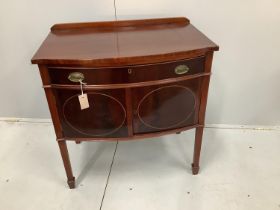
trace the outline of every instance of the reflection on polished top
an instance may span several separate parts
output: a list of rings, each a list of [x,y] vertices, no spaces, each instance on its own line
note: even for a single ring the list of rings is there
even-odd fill
[[[187,18],[172,18],[168,19],[156,19],[132,21],[125,21],[109,22],[74,24],[58,24],[53,26],[47,38],[42,45],[33,58],[31,63],[44,64],[90,64],[96,66],[112,66],[148,63],[154,62],[161,57],[161,62],[164,55],[164,60],[168,61],[182,57],[186,58],[194,54],[201,55],[208,51],[214,50],[218,50],[218,46],[210,40],[193,26]]]

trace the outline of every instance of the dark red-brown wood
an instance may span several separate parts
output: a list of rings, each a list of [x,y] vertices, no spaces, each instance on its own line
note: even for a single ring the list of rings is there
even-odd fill
[[[132,99],[134,119],[134,134],[143,133],[157,132],[176,128],[190,126],[198,123],[197,120],[199,104],[200,103],[198,95],[199,94],[201,77],[194,79],[188,80],[181,82],[167,84],[163,85],[142,87],[133,89],[132,95]]]
[[[81,90],[65,90],[61,89],[56,91],[58,99],[57,104],[59,105],[58,110],[61,114],[61,124],[64,132],[64,136],[72,138],[79,137],[112,137],[116,138],[125,137],[128,135],[127,118],[127,109],[125,101],[125,89],[89,91],[86,92],[88,97],[90,107],[87,109],[81,110],[78,98],[77,96],[81,94]]]
[[[181,60],[170,62],[166,62],[154,64],[147,64],[143,65],[131,66],[116,68],[95,68],[77,67],[73,68],[69,67],[49,67],[49,72],[52,85],[53,84],[67,84],[72,85],[76,84],[72,82],[67,78],[71,72],[78,72],[82,73],[85,77],[84,82],[88,85],[116,84],[136,83],[150,81],[155,81],[173,78],[178,78],[183,77],[175,73],[174,69],[179,65],[184,65],[188,66],[190,70],[186,73],[182,76],[190,76],[198,75],[204,72],[205,57],[197,57],[199,58]]]
[[[203,80],[201,86],[200,101],[200,105],[198,123],[203,126],[204,126],[205,118],[206,107],[208,94],[208,90],[209,86],[210,78],[209,76],[206,76],[202,78]],[[199,164],[201,148],[203,132],[203,127],[200,127],[196,129],[195,139],[194,150],[192,169],[193,174],[196,175],[199,171]],[[206,54],[205,71],[206,72],[211,72],[212,61],[213,57],[213,52],[209,52]]]
[[[218,46],[210,40],[193,26],[189,22],[187,19],[182,18],[168,19],[154,19],[142,20],[140,25],[138,21],[131,20],[118,22],[119,21],[92,23],[79,23],[53,26],[53,29],[48,36],[32,59],[32,64],[86,66],[84,65],[97,67],[104,66],[119,66],[151,63],[171,61],[195,57],[204,54],[209,51],[218,50]]]
[[[140,139],[178,133],[192,128],[196,129],[194,152],[192,167],[193,174],[197,174],[199,170],[199,163],[207,99],[211,70],[213,51],[218,50],[218,46],[190,24],[189,20],[185,18],[165,18],[157,19],[61,24],[57,24],[52,27],[48,36],[32,59],[32,63],[38,64],[57,138],[67,177],[69,188],[75,188],[75,182],[66,143],[67,140],[79,142],[84,141],[107,141]],[[88,96],[90,107],[81,111],[77,95],[81,94],[81,87],[79,82],[70,81],[67,76],[74,72],[78,72],[84,74],[84,81],[83,90]],[[186,71],[177,71],[183,64]]]

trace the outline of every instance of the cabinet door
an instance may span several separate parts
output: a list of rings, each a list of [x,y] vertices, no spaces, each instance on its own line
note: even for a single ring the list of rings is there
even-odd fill
[[[198,120],[199,96],[199,90],[201,79],[197,78],[198,79],[194,79],[181,82],[157,86],[153,86],[137,88],[133,89],[133,104],[134,116],[133,121],[134,133],[140,133],[157,132],[161,131],[189,126],[196,124]]]
[[[86,91],[90,107],[81,111],[78,95],[82,93],[77,90],[57,90],[56,95],[58,102],[58,107],[63,129],[64,136],[73,138],[78,137],[96,138],[101,137],[123,137],[127,136],[127,124],[126,117],[125,96],[123,90],[119,89],[120,90],[94,91]]]

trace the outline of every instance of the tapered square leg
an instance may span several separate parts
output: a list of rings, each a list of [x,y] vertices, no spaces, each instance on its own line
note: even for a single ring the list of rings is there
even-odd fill
[[[67,182],[69,186],[70,190],[71,189],[75,188],[75,177],[73,175],[70,160],[66,143],[66,141],[58,141],[58,143],[63,162],[67,177]]]
[[[203,129],[205,128],[201,127],[197,127],[199,128],[196,128],[195,138],[194,151],[193,157],[192,170],[193,175],[194,175],[198,174],[199,170],[199,166],[200,156],[202,141],[203,133]]]
[[[192,173],[193,175],[197,175],[199,171],[200,167],[198,166],[194,166],[196,165],[192,164]]]
[[[73,180],[67,180],[68,185],[70,189],[74,189],[75,187],[75,177],[73,177]]]

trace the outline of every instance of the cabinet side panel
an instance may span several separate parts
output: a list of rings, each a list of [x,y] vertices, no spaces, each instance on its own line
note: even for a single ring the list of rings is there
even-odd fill
[[[203,77],[203,78],[201,86],[200,100],[199,117],[199,123],[200,125],[204,125],[205,121],[205,117],[206,109],[208,94],[210,78],[210,76],[211,75]],[[205,67],[205,72],[210,73],[211,71],[212,62],[213,56],[213,52],[208,52],[206,56]]]
[[[55,94],[53,89],[45,88],[45,93],[47,100],[50,112],[54,127],[56,135],[56,136],[58,139],[63,138],[63,133],[57,107],[56,103],[56,99]],[[45,85],[50,85],[50,79],[48,69],[45,65],[38,65],[40,72],[41,78],[44,86]]]

